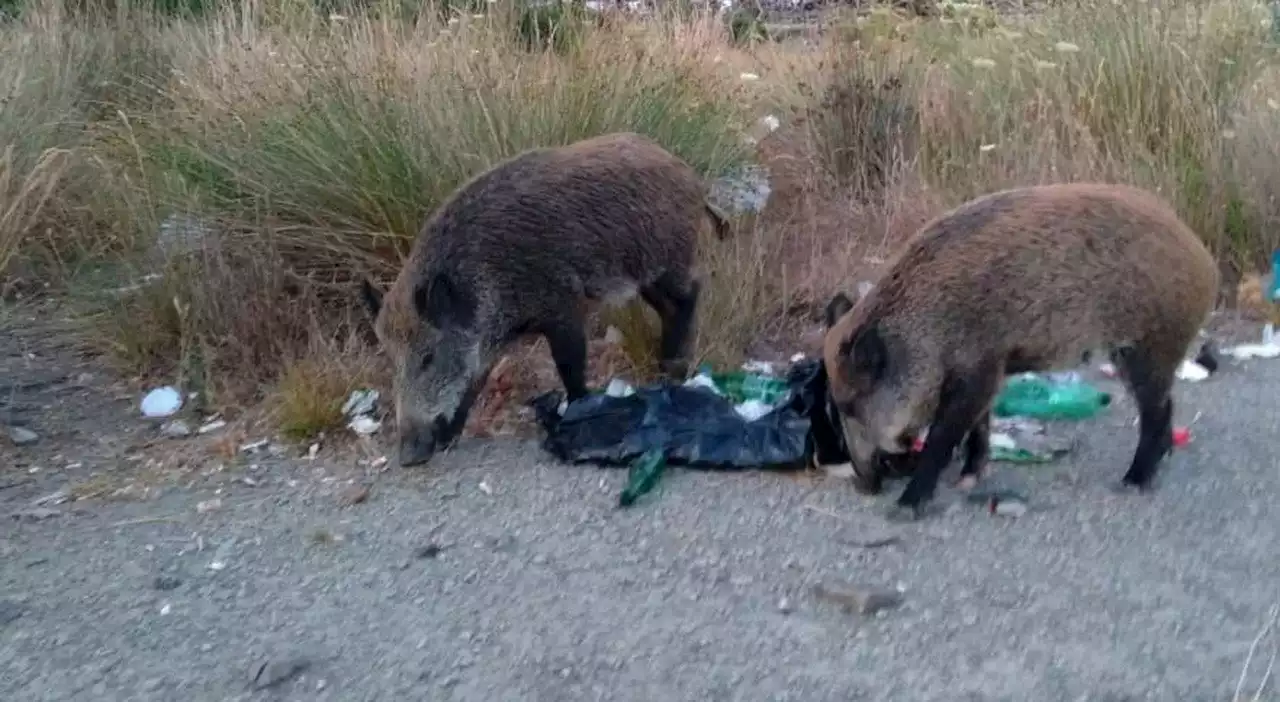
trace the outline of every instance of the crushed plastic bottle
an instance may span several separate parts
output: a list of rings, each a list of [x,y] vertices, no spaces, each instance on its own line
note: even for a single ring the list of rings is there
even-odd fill
[[[629,468],[627,483],[619,496],[619,507],[625,507],[630,506],[641,496],[651,491],[658,482],[666,466],[666,461],[662,450],[654,447],[637,458]]]
[[[788,384],[785,379],[759,373],[737,372],[714,374],[710,377],[723,394],[739,405],[753,400],[771,407],[775,406],[786,399],[790,391]]]
[[[1095,415],[1110,404],[1111,398],[1109,394],[1098,390],[1073,373],[1049,375],[1024,374],[1010,378],[994,405],[993,412],[996,417],[1022,416],[1046,420],[1062,419],[1075,420],[1085,419]]]

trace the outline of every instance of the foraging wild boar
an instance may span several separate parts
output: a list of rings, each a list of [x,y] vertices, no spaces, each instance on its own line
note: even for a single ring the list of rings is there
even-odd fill
[[[400,439],[399,459],[404,467],[423,463],[457,437],[491,369],[511,342],[528,333],[545,336],[569,401],[585,396],[587,349],[585,316],[593,303],[622,304],[638,294],[661,316],[662,328],[659,355],[666,372],[682,376],[700,288],[694,265],[700,231],[710,222],[721,239],[727,234],[727,222],[707,201],[705,186],[692,168],[648,138],[634,133],[613,133],[557,148],[535,149],[508,159],[462,186],[427,220],[397,278],[385,296],[366,279],[361,286],[362,296],[375,318],[376,336],[393,361],[395,410]]]
[[[880,492],[886,460],[901,459],[922,427],[929,432],[894,511],[896,517],[920,517],[955,449],[968,433],[962,479],[976,479],[988,454],[991,408],[1007,374],[1072,367],[1097,350],[1107,350],[1140,411],[1139,442],[1121,484],[1147,489],[1172,444],[1172,388],[1177,367],[1214,307],[1219,271],[1206,247],[1165,202],[1148,192],[1131,187],[1088,183],[1015,188],[978,197],[928,222],[899,252],[878,284],[857,304],[841,293],[829,303],[823,353],[834,400],[840,410],[859,492]]]

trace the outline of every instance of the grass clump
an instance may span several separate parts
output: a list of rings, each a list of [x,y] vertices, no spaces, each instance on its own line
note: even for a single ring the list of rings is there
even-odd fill
[[[1277,242],[1266,224],[1275,218],[1271,200],[1256,195],[1280,186],[1280,170],[1249,154],[1275,153],[1263,131],[1274,124],[1270,79],[1277,60],[1271,14],[1264,5],[1243,0],[1125,3],[1090,0],[1051,6],[1019,18],[998,18],[986,12],[963,17],[945,5],[940,19],[923,21],[882,11],[830,50],[837,65],[830,94],[851,96],[825,103],[815,131],[829,167],[846,176],[851,168],[882,170],[884,143],[899,145],[901,166],[953,203],[993,190],[1028,183],[1091,180],[1132,183],[1164,194],[1231,269],[1251,268],[1266,258]],[[855,179],[861,188],[868,179],[861,174]]]

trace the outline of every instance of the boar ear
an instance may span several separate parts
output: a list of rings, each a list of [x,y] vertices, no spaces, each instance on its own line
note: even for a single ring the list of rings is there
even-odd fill
[[[414,304],[418,315],[437,328],[445,328],[454,327],[469,328],[474,321],[476,304],[474,298],[468,291],[457,285],[445,273],[436,273],[427,283],[416,286],[414,294]]]
[[[362,278],[360,288],[360,295],[364,304],[370,312],[373,318],[377,318],[381,309],[382,301],[382,293],[370,282],[368,278]]]
[[[837,292],[827,305],[824,311],[824,322],[827,329],[833,327],[838,320],[853,308],[854,304],[850,298],[842,292]]]
[[[870,326],[859,331],[840,345],[840,354],[844,357],[852,356],[852,362],[848,374],[863,379],[879,380],[884,376],[888,363],[888,351],[883,337],[875,326]]]

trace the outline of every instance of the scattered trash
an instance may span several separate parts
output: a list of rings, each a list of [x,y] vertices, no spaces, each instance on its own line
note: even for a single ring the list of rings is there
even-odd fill
[[[1115,365],[1109,362],[1105,362],[1099,365],[1099,371],[1109,378],[1114,378],[1118,377],[1118,371]]]
[[[270,442],[268,439],[264,439],[247,443],[240,446],[240,451],[244,453],[251,453],[256,452],[268,446]]]
[[[155,578],[152,583],[152,587],[156,590],[161,591],[171,591],[177,588],[181,585],[181,580],[174,576],[161,575]]]
[[[166,616],[171,613],[172,607],[170,603],[165,603],[160,607],[159,614],[162,616]]]
[[[1024,503],[1014,500],[1001,500],[996,502],[995,506],[992,508],[991,513],[997,516],[1005,516],[1015,518],[1022,516],[1027,511],[1027,507]]]
[[[683,385],[666,383],[638,389],[630,396],[619,398],[595,392],[569,405],[562,415],[555,410],[561,402],[561,390],[550,390],[531,402],[546,435],[542,447],[561,461],[576,463],[588,462],[605,465],[628,465],[651,450],[659,449],[667,464],[720,469],[802,469],[807,466],[848,463],[849,458],[834,409],[827,397],[825,370],[819,360],[805,360],[792,366],[786,379],[768,378],[769,393],[785,387],[786,394],[766,415],[750,421],[738,413],[731,398],[717,391],[717,383],[705,370]],[[740,376],[739,393],[756,381]]]
[[[740,73],[740,79],[744,81],[754,81],[759,80],[760,76],[754,73],[746,72]]]
[[[224,570],[226,567],[226,563],[223,561],[214,561],[209,563],[208,568],[210,570],[217,572]]]
[[[368,416],[362,415],[351,420],[347,426],[356,433],[363,436],[367,436],[377,432],[380,428],[381,424],[380,422]]]
[[[874,288],[874,283],[867,281],[858,282],[857,289],[859,299],[865,298]]]
[[[995,461],[1021,463],[1040,463],[1051,462],[1070,452],[1074,446],[1071,440],[1050,436],[1044,423],[1036,420],[1020,417],[993,418],[990,440],[990,460]]]
[[[1268,335],[1264,333],[1264,342],[1260,344],[1242,344],[1225,350],[1225,352],[1238,360],[1248,360],[1254,358],[1263,358],[1268,359],[1280,356],[1280,344],[1276,344],[1273,339],[1266,339]]]
[[[172,420],[162,425],[160,429],[161,436],[172,438],[184,438],[190,436],[192,432],[188,424],[182,420]]]
[[[876,549],[899,544],[901,540],[898,536],[893,535],[871,539],[857,539],[837,537],[837,541],[843,544],[864,549]]]
[[[196,509],[198,513],[203,514],[219,510],[222,506],[222,502],[220,498],[214,498],[212,499],[198,502]]]
[[[351,417],[373,413],[379,398],[378,390],[368,389],[353,390],[341,410],[344,416]]]
[[[721,205],[731,214],[759,213],[764,210],[772,191],[768,169],[763,166],[755,164],[750,164],[715,179],[710,185],[710,200]]]
[[[141,403],[141,410],[144,416],[151,418],[159,418],[171,416],[181,408],[183,402],[181,394],[177,389],[171,386],[164,386],[152,390],[144,397]]]
[[[493,496],[493,489],[486,481],[482,480],[478,486],[481,492],[488,496]]]
[[[365,502],[369,496],[370,492],[369,487],[362,485],[351,485],[339,495],[338,502],[340,507],[350,507]]]
[[[611,380],[605,391],[606,394],[612,397],[626,397],[634,393],[634,389],[628,382],[616,378]]]
[[[838,605],[846,612],[859,614],[864,616],[871,615],[883,610],[899,606],[903,601],[902,595],[897,591],[841,585],[831,585],[819,583],[813,586],[813,593],[818,598]]]
[[[1022,516],[1027,510],[1027,500],[1023,495],[1011,490],[981,490],[970,493],[967,497],[968,502],[983,505],[988,512],[993,515],[1015,517]]]
[[[1184,360],[1180,365],[1176,373],[1177,378],[1192,382],[1198,382],[1206,379],[1210,376],[1210,371],[1200,364],[1194,361],[1188,360]]]
[[[361,436],[368,436],[380,430],[381,422],[373,417],[380,396],[377,390],[369,389],[360,389],[352,392],[342,407],[343,414],[349,418],[347,427]]]
[[[1079,373],[1069,372],[1060,374],[1042,375],[1027,373],[1010,378],[996,401],[993,411],[995,417],[1021,416],[1042,419],[1085,419],[1091,417],[1110,404],[1111,398],[1109,394],[1098,390],[1080,378]]]
[[[751,360],[743,363],[741,367],[744,372],[771,375],[773,374],[773,364],[766,361]]]
[[[307,457],[309,461],[314,461],[317,456],[320,449],[320,443],[314,443],[309,446]]]
[[[652,448],[637,459],[631,466],[629,470],[627,483],[619,496],[619,507],[625,507],[630,506],[641,496],[649,492],[658,483],[666,466],[666,461],[660,448]]]
[[[221,419],[217,419],[208,422],[203,425],[197,430],[199,434],[207,434],[222,428],[226,426],[226,422]]]
[[[23,446],[33,444],[39,439],[39,435],[32,431],[23,427],[9,426],[6,429],[6,433],[10,441],[17,446]]]
[[[1192,439],[1189,427],[1174,427],[1172,434],[1173,446],[1180,448],[1187,446]]]
[[[783,614],[789,614],[793,612],[793,607],[789,599],[783,596],[778,602],[777,607],[778,611]]]
[[[254,665],[251,671],[250,685],[255,690],[261,690],[274,687],[297,676],[309,668],[311,664],[310,659],[303,657],[291,657],[265,661]]]

